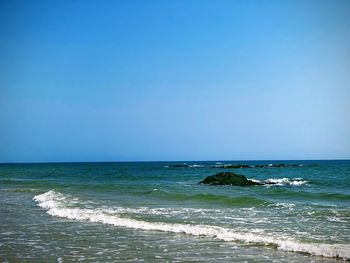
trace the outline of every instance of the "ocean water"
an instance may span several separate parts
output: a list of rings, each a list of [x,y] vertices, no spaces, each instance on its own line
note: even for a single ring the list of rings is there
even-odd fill
[[[63,163],[41,164],[0,164],[0,261],[5,262],[66,262],[77,261],[100,262],[338,262],[350,259],[350,161],[263,161],[231,162],[184,162],[171,163],[163,162],[141,163]],[[256,180],[268,180],[278,183],[274,185],[243,187],[233,186],[213,186],[197,184],[206,177],[222,171],[232,171]],[[220,165],[233,163],[251,165],[276,163],[297,164],[296,167],[275,167],[226,169]],[[185,167],[170,167],[180,163]]]

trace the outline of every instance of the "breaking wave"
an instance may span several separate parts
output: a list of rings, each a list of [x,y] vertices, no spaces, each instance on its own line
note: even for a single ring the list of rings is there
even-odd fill
[[[222,227],[207,225],[198,225],[174,223],[154,222],[150,222],[127,218],[123,218],[114,213],[112,214],[106,209],[76,208],[79,203],[79,199],[52,190],[43,194],[37,195],[33,198],[38,204],[38,206],[46,210],[49,215],[64,218],[75,220],[83,220],[98,223],[108,224],[116,226],[134,229],[180,233],[196,236],[203,236],[217,239],[225,241],[232,241],[265,245],[273,245],[279,250],[299,252],[328,257],[333,257],[346,259],[350,259],[350,245],[344,244],[330,244],[304,243],[288,238],[267,236],[249,232],[245,233]]]
[[[308,181],[304,180],[302,179],[304,178],[292,178],[294,179],[286,178],[272,178],[264,180],[263,181],[251,179],[250,180],[257,182],[263,183],[267,183],[270,186],[274,186],[272,185],[279,186],[284,186],[288,185],[297,186],[304,185],[308,184]]]

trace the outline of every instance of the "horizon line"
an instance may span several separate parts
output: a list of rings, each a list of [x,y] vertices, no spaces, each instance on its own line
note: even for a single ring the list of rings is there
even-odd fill
[[[185,162],[229,162],[227,161],[234,162],[247,162],[247,161],[251,162],[258,161],[258,162],[265,161],[274,161],[272,162],[279,161],[350,161],[350,158],[341,158],[339,159],[258,159],[236,160],[232,160],[228,159],[222,160],[167,160],[159,161],[161,160],[155,161],[111,161],[113,160],[107,161],[49,161],[27,162],[0,162],[0,164],[48,164],[69,163],[156,163]]]

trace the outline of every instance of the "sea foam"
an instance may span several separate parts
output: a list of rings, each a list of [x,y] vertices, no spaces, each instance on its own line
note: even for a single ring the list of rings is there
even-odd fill
[[[270,183],[275,183],[275,185],[280,186],[289,185],[298,186],[303,185],[308,183],[308,181],[304,180],[301,178],[295,178],[291,179],[287,178],[277,178],[279,179],[274,178],[270,178],[270,179],[265,180],[265,182]]]
[[[235,231],[234,229],[230,229],[217,226],[205,225],[195,225],[187,224],[155,222],[149,222],[133,219],[120,217],[118,214],[110,214],[106,209],[97,209],[77,208],[73,206],[78,203],[78,199],[52,190],[42,194],[38,195],[33,198],[38,204],[38,206],[46,210],[49,215],[53,216],[75,220],[83,220],[98,223],[110,224],[115,226],[135,229],[167,232],[176,233],[181,233],[196,236],[203,236],[217,239],[225,241],[231,241],[267,245],[272,245],[281,250],[307,253],[312,255],[316,255],[328,257],[334,257],[346,259],[350,259],[350,245],[344,244],[330,244],[304,243],[293,240],[289,238],[276,237],[259,234],[251,232],[244,233]]]

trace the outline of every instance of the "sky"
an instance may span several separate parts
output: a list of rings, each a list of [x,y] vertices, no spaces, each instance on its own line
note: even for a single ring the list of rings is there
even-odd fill
[[[60,1],[9,1],[0,1],[0,162],[128,161],[205,160],[275,160],[298,159],[350,159],[350,1],[306,1],[207,1],[203,0],[173,1],[107,1]]]

